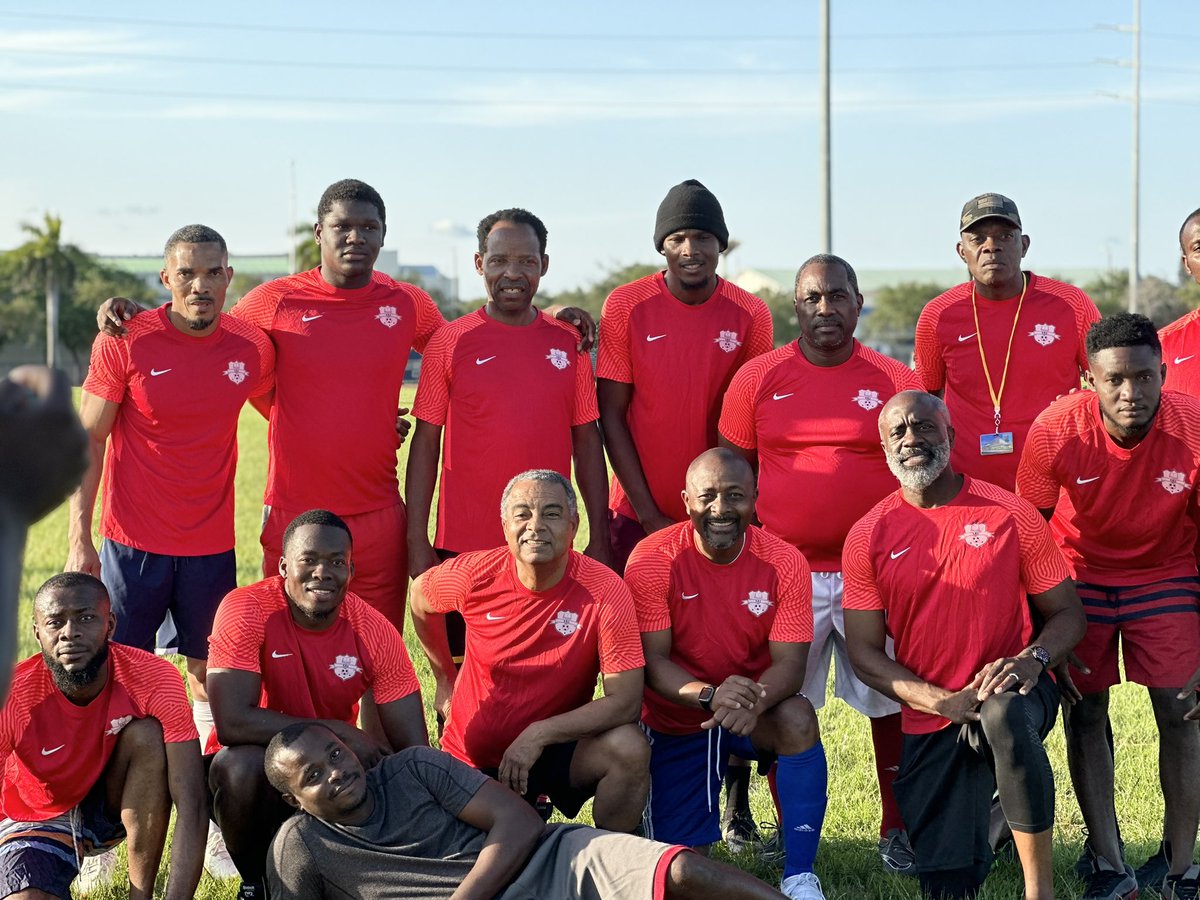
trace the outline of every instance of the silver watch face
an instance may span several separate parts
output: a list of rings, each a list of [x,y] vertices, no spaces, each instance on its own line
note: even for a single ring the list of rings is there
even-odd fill
[[[1031,648],[1031,654],[1045,667],[1049,667],[1051,660],[1051,658],[1048,652],[1042,646],[1035,646]]]

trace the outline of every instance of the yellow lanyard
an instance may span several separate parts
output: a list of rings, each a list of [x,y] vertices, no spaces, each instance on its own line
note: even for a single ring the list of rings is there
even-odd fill
[[[999,391],[994,388],[983,346],[983,339],[977,307],[975,283],[972,279],[972,288],[971,299],[979,353],[983,371],[994,410],[995,433],[999,433],[1001,418],[1001,399],[1004,392],[1011,355],[1012,345],[1028,283],[1028,278],[1023,272],[1023,287],[1018,302],[1008,343]]]

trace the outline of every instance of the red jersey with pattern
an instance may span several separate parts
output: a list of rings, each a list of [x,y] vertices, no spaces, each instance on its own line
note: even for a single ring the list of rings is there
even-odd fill
[[[849,529],[872,505],[896,487],[879,443],[878,414],[883,405],[901,390],[921,389],[917,376],[908,367],[855,341],[852,357],[839,366],[823,367],[808,362],[796,341],[752,361],[737,373],[724,399],[719,432],[734,445],[757,452],[759,466],[757,512],[765,528],[798,548],[815,571],[841,571],[842,544]]]
[[[398,502],[396,413],[405,369],[411,349],[421,352],[444,319],[428,293],[374,271],[370,285],[360,289],[339,289],[325,282],[319,268],[268,282],[250,291],[230,313],[263,329],[275,344],[277,355],[277,389],[270,419],[268,471],[264,503],[292,511],[324,507],[344,516],[390,507]]]
[[[616,288],[606,300],[601,314],[597,367],[598,377],[634,386],[626,419],[651,494],[661,513],[679,522],[687,518],[680,496],[688,466],[700,453],[716,445],[721,400],[735,372],[746,361],[773,349],[773,328],[769,310],[762,300],[721,278],[713,295],[701,305],[687,305],[671,295],[661,272]],[[614,475],[610,490],[610,508],[627,518],[638,519],[619,482]]]
[[[300,718],[333,719],[356,724],[360,699],[371,688],[377,704],[386,704],[419,691],[419,684],[401,636],[386,618],[353,593],[347,592],[334,624],[323,632],[301,628],[292,617],[284,589],[283,576],[277,576],[231,591],[220,603],[209,640],[209,668],[247,671],[261,676],[260,707]],[[214,731],[209,743],[209,753],[218,748]]]
[[[1160,330],[1159,335],[1162,347],[1162,358],[1168,369],[1165,387],[1200,399],[1200,309],[1186,314]]]
[[[980,346],[971,303],[973,281],[957,286],[930,301],[920,315],[915,334],[914,366],[928,391],[942,391],[958,436],[950,458],[955,470],[1013,490],[1017,468],[1027,432],[1036,416],[1060,395],[1080,386],[1080,373],[1086,369],[1085,333],[1100,316],[1093,302],[1077,287],[1028,272],[1028,284],[1014,335],[1013,326],[1019,297],[998,301],[976,298],[984,352],[994,388],[999,392],[1011,333],[1012,348],[1006,383],[1001,400],[1001,430],[1013,432],[1014,453],[986,456],[980,455],[979,435],[995,433],[994,410],[980,358]]]
[[[810,643],[813,636],[811,571],[802,554],[791,545],[754,526],[748,527],[742,551],[731,564],[715,564],[696,549],[694,527],[690,521],[648,535],[633,551],[624,575],[635,604],[640,629],[643,633],[671,629],[671,660],[699,680],[718,685],[732,674],[756,679],[772,665],[769,642]],[[712,713],[679,705],[646,687],[641,718],[654,730],[677,734],[695,733]]]
[[[128,322],[128,337],[96,336],[83,391],[119,406],[102,472],[102,535],[133,548],[164,555],[197,556],[228,552],[234,545],[234,480],[237,456],[237,423],[245,400],[268,393],[274,385],[275,351],[269,339],[259,328],[222,314],[216,330],[203,338],[185,334],[170,323],[168,304]]]
[[[1166,390],[1149,433],[1134,448],[1124,449],[1114,444],[1102,422],[1097,395],[1089,391],[1061,398],[1040,415],[1031,430],[1018,474],[1018,493],[1040,509],[1055,509],[1050,528],[1078,581],[1109,586],[1128,586],[1197,574],[1198,499],[1197,486],[1200,481],[1200,400]]]
[[[444,429],[435,547],[460,552],[489,549],[505,541],[497,510],[503,490],[512,476],[529,469],[544,468],[570,475],[572,459],[572,427],[598,419],[595,387],[589,355],[577,351],[578,334],[574,328],[539,311],[534,322],[520,328],[495,321],[482,309],[447,324],[430,342],[424,354],[413,416]],[[518,426],[524,438],[519,440],[513,432]]]
[[[56,686],[40,653],[19,663],[14,670],[11,691],[0,714],[0,817],[21,821],[44,821],[75,808],[103,775],[123,728],[135,719],[154,718],[160,723],[166,744],[198,740],[184,684],[178,670],[163,658],[128,646],[109,643],[109,679],[98,696],[82,707],[71,703]]]
[[[534,593],[521,584],[508,546],[461,555],[425,572],[422,588],[431,608],[439,612],[459,611],[466,624],[466,653],[456,679],[450,714],[442,739],[442,749],[476,768],[497,768],[508,746],[530,724],[578,708],[592,699],[599,673],[614,674],[643,667],[644,659],[632,599],[623,581],[611,569],[573,550],[563,579],[549,590]]]
[[[1033,631],[1026,594],[1043,593],[1071,576],[1042,515],[1028,502],[997,486],[966,476],[958,495],[946,506],[925,510],[910,505],[898,490],[877,504],[851,529],[845,545],[843,606],[848,610],[884,610],[888,633],[893,637],[896,661],[925,681],[953,692],[966,687],[983,665],[1024,650]],[[909,734],[931,733],[951,724],[948,719],[902,706],[902,729]]]

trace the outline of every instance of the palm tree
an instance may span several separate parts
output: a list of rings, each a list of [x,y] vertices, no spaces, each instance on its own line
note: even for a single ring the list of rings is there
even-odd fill
[[[56,366],[59,357],[58,350],[59,315],[61,291],[69,286],[87,257],[77,246],[61,243],[62,219],[48,212],[44,214],[42,227],[23,222],[21,228],[30,238],[12,252],[16,260],[18,270],[26,283],[43,285],[45,290],[46,314],[47,365]]]

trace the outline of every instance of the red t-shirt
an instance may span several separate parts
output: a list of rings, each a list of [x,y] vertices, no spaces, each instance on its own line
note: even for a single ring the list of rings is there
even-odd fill
[[[244,401],[270,392],[274,382],[275,351],[269,339],[259,328],[222,314],[215,332],[202,338],[182,333],[170,322],[167,305],[129,321],[127,339],[97,335],[82,390],[119,406],[104,464],[101,534],[112,540],[147,552],[177,556],[200,556],[226,552],[234,546],[234,478],[237,455],[237,424]]]
[[[757,513],[766,529],[799,548],[815,571],[841,571],[842,544],[852,524],[896,486],[881,448],[878,426],[879,409],[900,390],[921,389],[916,375],[904,365],[855,341],[852,357],[840,366],[824,367],[809,363],[795,341],[750,362],[737,373],[724,399],[719,433],[736,446],[757,451],[759,463]]]
[[[966,686],[984,664],[1023,651],[1032,633],[1027,594],[1044,593],[1070,576],[1044,519],[1030,503],[998,487],[966,476],[959,494],[946,506],[923,510],[907,503],[899,490],[880,502],[849,531],[844,552],[844,608],[850,610],[885,610],[888,633],[893,637],[896,661],[927,682],[954,692]],[[950,724],[947,719],[902,706],[902,729],[909,734],[932,733]]]
[[[545,592],[531,592],[520,583],[508,546],[458,556],[424,573],[423,589],[431,608],[439,612],[459,611],[464,617],[467,633],[465,658],[457,677],[449,717],[442,739],[442,749],[476,768],[497,768],[508,746],[529,724],[578,708],[593,698],[598,673],[613,674],[643,667],[644,660],[632,599],[622,579],[605,566],[572,550],[564,578]]]
[[[114,643],[109,644],[109,675],[102,692],[85,706],[74,705],[58,690],[40,653],[21,662],[14,670],[11,691],[0,715],[0,816],[19,821],[46,821],[77,806],[102,776],[123,728],[135,719],[154,718],[160,723],[166,744],[194,741],[198,738],[185,688],[178,670],[164,659],[131,647]]]
[[[324,281],[319,268],[256,286],[231,310],[231,314],[260,327],[271,337],[277,352],[277,389],[270,421],[268,470],[265,503],[293,512],[322,507],[343,515],[353,515],[393,506],[398,502],[396,412],[410,349],[422,350],[444,319],[428,293],[374,271],[371,284],[358,290],[338,289]]]
[[[231,591],[220,604],[209,641],[208,669],[233,669],[258,674],[261,678],[260,707],[296,717],[340,720],[352,725],[356,723],[359,700],[371,688],[377,704],[386,704],[419,691],[419,684],[401,636],[388,620],[355,594],[347,592],[334,624],[324,631],[309,631],[296,624],[288,606],[282,576],[277,576]],[[209,752],[217,746],[214,731]]]
[[[1162,358],[1168,369],[1166,387],[1200,399],[1200,309],[1186,314],[1160,330],[1159,335],[1162,346]]]
[[[1001,400],[1001,430],[1013,432],[1014,453],[982,457],[979,446],[980,435],[995,433],[994,410],[981,362],[971,299],[973,281],[957,286],[930,301],[922,311],[916,328],[914,363],[927,391],[943,391],[957,435],[951,458],[954,469],[1012,490],[1025,437],[1035,417],[1058,396],[1080,386],[1080,373],[1087,368],[1085,337],[1092,323],[1101,317],[1086,293],[1071,285],[1028,272],[1028,285],[1012,344],[1007,380]],[[976,300],[988,367],[995,390],[999,389],[1018,300],[1016,296],[1004,301]]]
[[[601,317],[597,377],[634,385],[626,419],[651,495],[662,513],[680,522],[687,517],[680,498],[688,465],[701,453],[716,445],[721,398],[738,368],[747,360],[773,349],[773,332],[770,312],[762,300],[719,278],[716,292],[702,304],[686,305],[671,295],[661,272],[616,288],[605,301]],[[625,517],[638,518],[615,476],[610,489],[610,508]]]
[[[546,468],[570,475],[573,446],[571,428],[598,419],[594,380],[589,356],[576,350],[578,335],[575,329],[540,312],[528,327],[502,325],[481,309],[444,326],[425,349],[413,416],[445,429],[435,546],[457,552],[490,549],[505,540],[497,511],[503,490],[512,476],[529,469]],[[518,426],[527,439],[517,439],[513,430]]]
[[[1122,449],[1111,440],[1102,422],[1096,393],[1087,392],[1065,397],[1051,405],[1035,421],[1022,456],[1017,483],[1019,494],[1041,509],[1055,509],[1050,528],[1078,581],[1109,586],[1141,585],[1166,578],[1196,576],[1197,507],[1200,478],[1200,400],[1164,390],[1160,407],[1147,437],[1131,449]]]
[[[651,534],[634,549],[624,576],[633,597],[642,633],[671,629],[672,648],[669,659],[699,680],[719,685],[731,674],[757,678],[772,664],[769,642],[806,643],[813,638],[811,571],[804,557],[794,547],[752,525],[747,531],[743,550],[731,564],[715,564],[696,549],[693,525],[690,521]],[[678,734],[695,733],[712,713],[679,705],[646,687],[642,718],[654,730]]]

